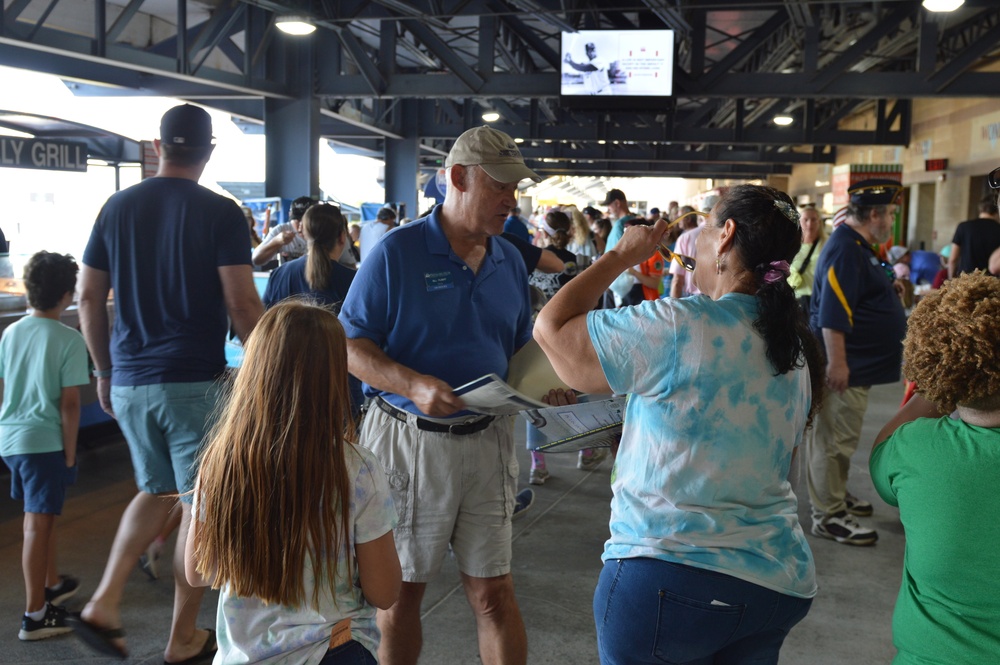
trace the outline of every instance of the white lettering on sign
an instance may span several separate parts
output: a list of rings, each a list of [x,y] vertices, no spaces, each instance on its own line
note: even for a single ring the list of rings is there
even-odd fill
[[[30,139],[22,139],[10,137],[0,137],[0,166],[6,167],[70,171],[87,171],[87,152],[85,143],[73,141]]]

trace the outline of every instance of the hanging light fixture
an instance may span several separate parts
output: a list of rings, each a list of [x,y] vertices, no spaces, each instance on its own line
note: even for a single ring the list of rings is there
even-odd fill
[[[287,34],[297,36],[304,36],[312,33],[317,29],[308,17],[297,15],[282,15],[276,19],[275,24],[278,29]]]
[[[781,126],[789,126],[794,122],[794,118],[792,116],[785,114],[780,114],[773,117],[773,121],[776,125]]]
[[[499,120],[500,116],[499,112],[493,111],[487,111],[482,114],[482,119],[486,122],[490,123]]]
[[[964,0],[923,0],[922,4],[925,9],[932,12],[951,12],[956,10],[964,4]]]

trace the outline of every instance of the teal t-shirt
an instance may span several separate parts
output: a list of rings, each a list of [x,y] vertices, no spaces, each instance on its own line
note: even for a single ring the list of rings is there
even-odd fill
[[[893,616],[893,640],[898,652],[893,664],[979,665],[999,661],[1000,653],[1000,518],[1000,429],[976,427],[948,418],[920,419],[904,425],[874,450],[869,465],[876,490],[888,504],[898,506],[906,538],[902,581]]]
[[[751,325],[757,310],[756,297],[731,293],[715,301],[703,295],[682,299],[659,299],[633,307],[590,312],[587,328],[612,391],[630,395],[626,409],[623,434],[614,472],[610,538],[606,544],[603,559],[648,557],[716,571],[792,596],[807,598],[817,593],[813,558],[797,517],[797,499],[787,479],[793,451],[801,441],[811,401],[809,374],[805,367],[777,376],[766,357],[763,340]]]
[[[3,401],[0,410],[0,455],[7,456],[21,454],[53,452],[63,450],[60,407],[62,388],[89,384],[88,357],[84,340],[79,332],[57,321],[35,316],[27,316],[6,329],[0,341],[0,376],[4,381]]]

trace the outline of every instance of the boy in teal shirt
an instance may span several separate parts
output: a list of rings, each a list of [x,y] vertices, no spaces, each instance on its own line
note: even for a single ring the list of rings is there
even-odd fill
[[[76,450],[80,416],[79,386],[89,383],[87,348],[80,333],[60,323],[60,315],[72,303],[78,266],[70,256],[41,251],[30,258],[24,269],[24,281],[31,313],[8,328],[0,339],[0,378],[5,389],[0,414],[0,455],[11,471],[11,498],[24,501],[24,539],[22,561],[26,593],[26,608],[18,638],[31,642],[71,631],[65,620],[66,612],[59,604],[77,592],[78,580],[58,574],[55,555],[55,519],[62,511],[67,487],[76,481]]]

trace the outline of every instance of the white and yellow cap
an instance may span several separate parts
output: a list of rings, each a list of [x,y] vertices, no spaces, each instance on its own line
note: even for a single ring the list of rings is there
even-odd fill
[[[543,178],[527,167],[520,152],[512,138],[505,133],[488,126],[480,126],[464,132],[455,142],[445,161],[446,168],[456,165],[470,166],[479,165],[495,180],[502,183],[513,183],[528,178],[537,183]]]

